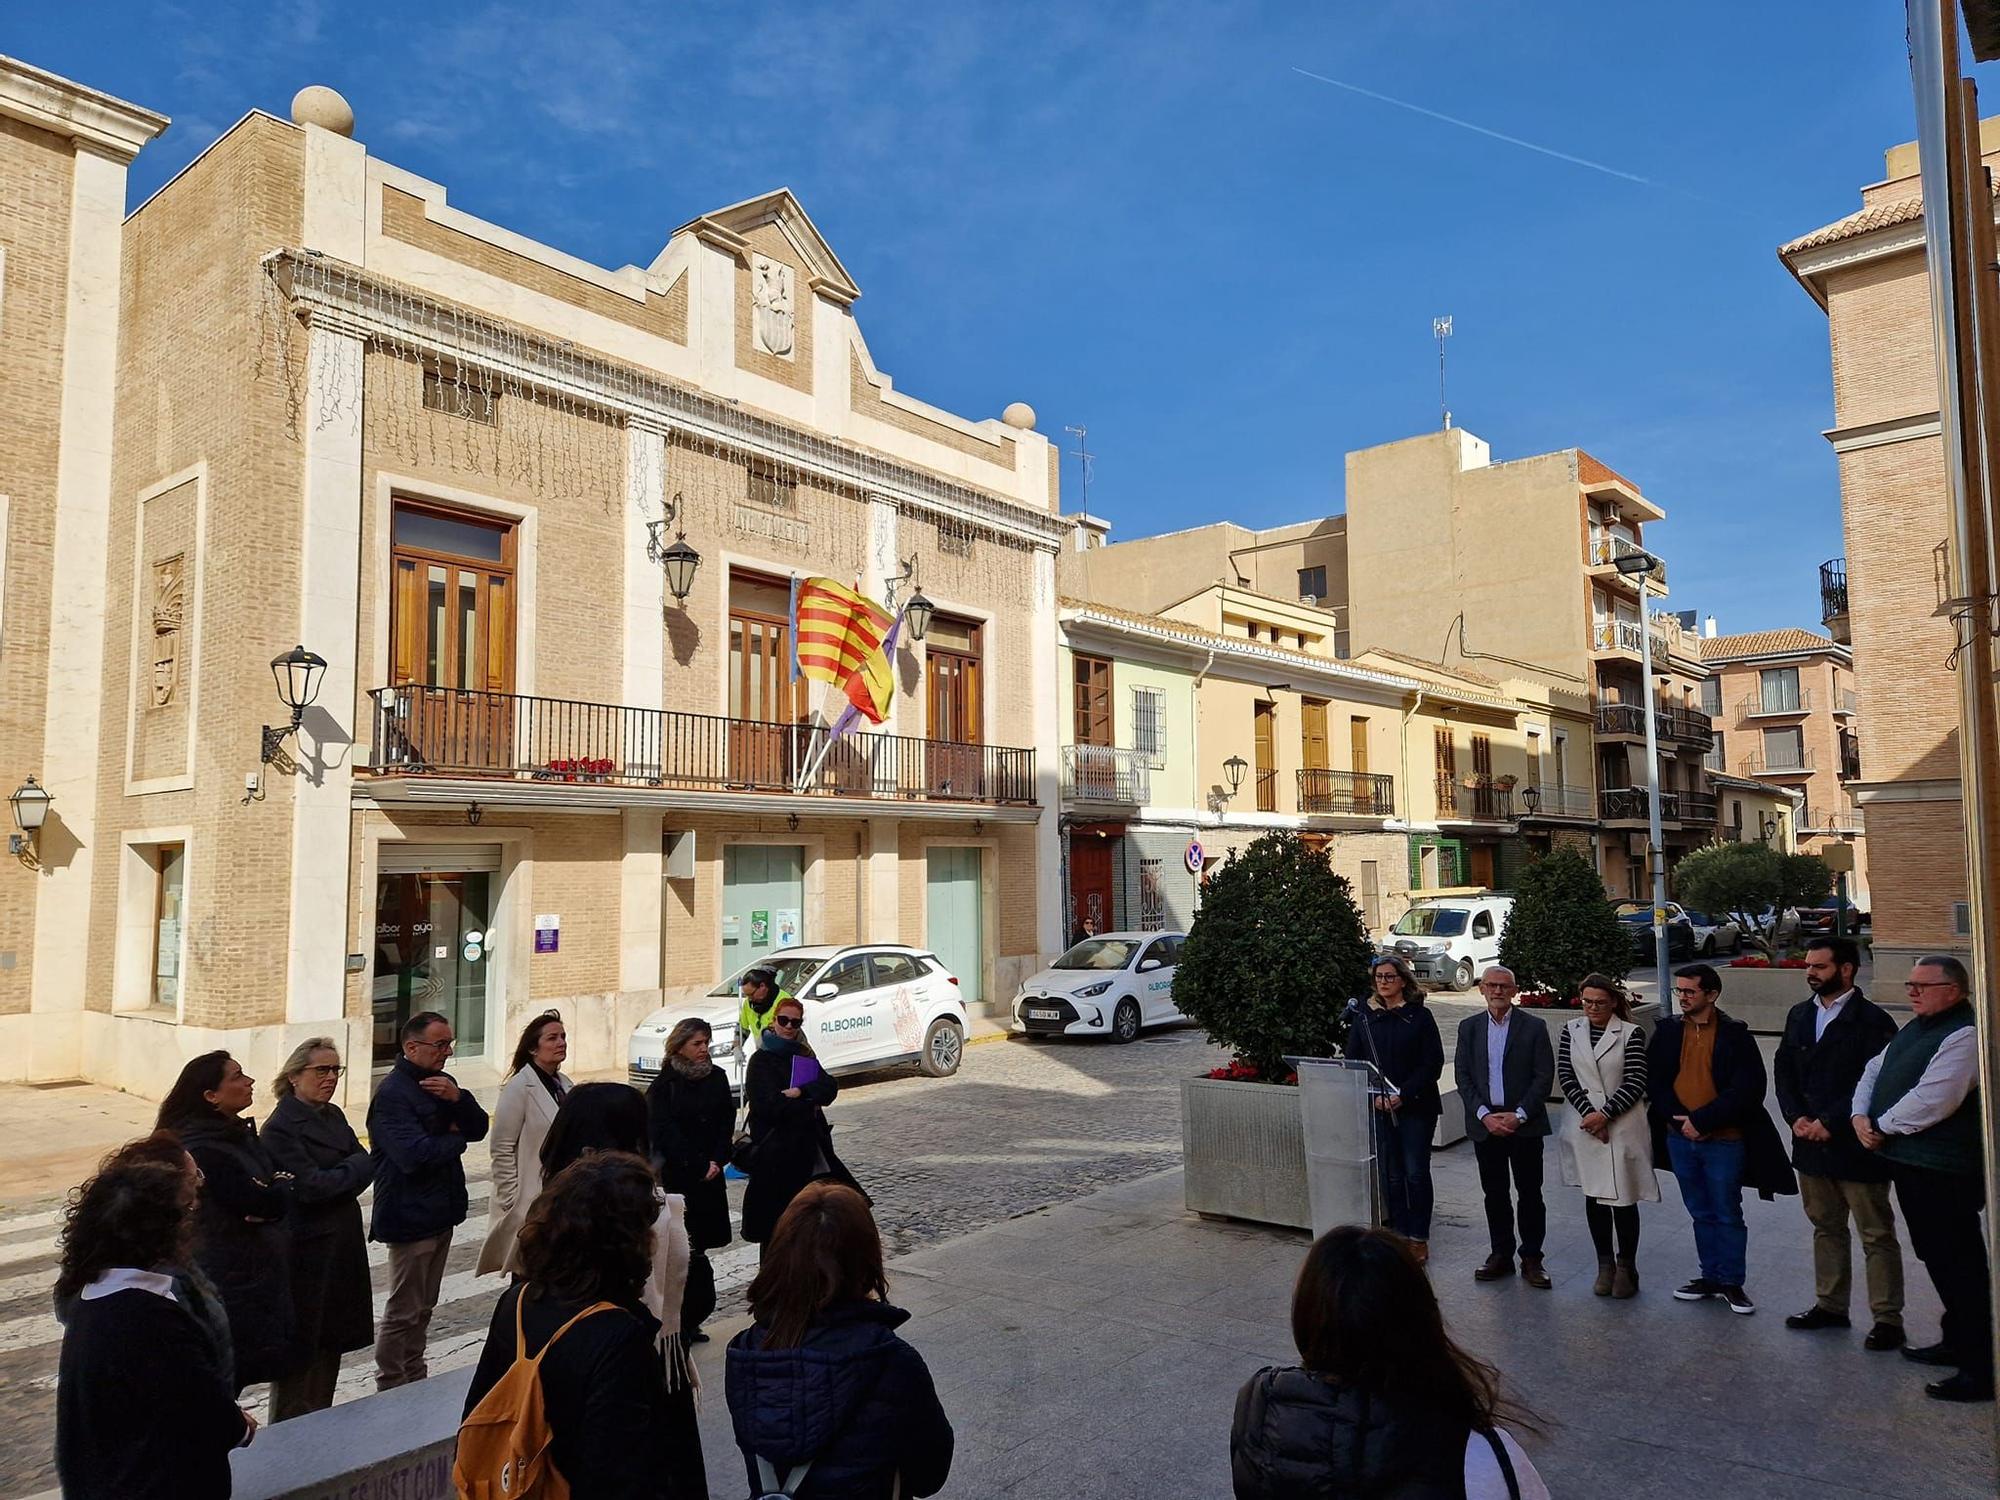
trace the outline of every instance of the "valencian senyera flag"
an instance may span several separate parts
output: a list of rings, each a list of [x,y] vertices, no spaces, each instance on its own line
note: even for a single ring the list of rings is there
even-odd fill
[[[801,676],[828,684],[844,693],[854,711],[872,723],[881,723],[887,716],[895,685],[889,656],[893,645],[893,621],[889,612],[856,591],[825,576],[793,579],[790,612],[794,680]]]

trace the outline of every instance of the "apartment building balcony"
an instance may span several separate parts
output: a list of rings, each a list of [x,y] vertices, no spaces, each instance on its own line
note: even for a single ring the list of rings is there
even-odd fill
[[[845,799],[887,804],[911,803],[1033,807],[1037,799],[1034,750],[867,732],[849,734],[829,745],[824,728],[568,700],[422,686],[402,686],[371,691],[373,734],[363,772],[382,782],[455,784],[439,801],[457,798],[583,806],[687,802],[694,796],[750,795],[791,799]]]
[[[1839,689],[1835,691],[1832,712],[1838,717],[1852,717],[1858,710],[1858,693],[1852,689]]]
[[[1676,793],[1680,815],[1680,821],[1685,824],[1714,824],[1717,816],[1717,799],[1713,794],[1689,792]]]
[[[1349,815],[1369,817],[1387,817],[1395,814],[1394,780],[1392,776],[1321,768],[1308,768],[1297,771],[1298,806],[1301,813],[1308,815]]]
[[[1595,729],[1598,737],[1643,743],[1646,732],[1646,711],[1642,705],[1621,703],[1607,703],[1598,705],[1595,715]]]
[[[1593,623],[1591,648],[1594,659],[1624,659],[1642,661],[1644,648],[1641,623],[1635,620],[1603,619]],[[1667,639],[1663,632],[1655,630],[1653,634],[1652,651],[1655,662],[1665,662],[1668,651]]]
[[[1823,624],[1834,641],[1844,645],[1851,644],[1847,574],[1844,556],[1821,563],[1819,571]]]
[[[1705,750],[1714,743],[1713,723],[1706,714],[1679,708],[1655,709],[1655,735],[1660,744],[1679,744]],[[1609,703],[1598,706],[1594,717],[1597,738],[1643,743],[1646,735],[1646,709],[1638,704]]]
[[[1584,787],[1548,785],[1544,784],[1517,789],[1514,797],[1522,819],[1596,821],[1597,800],[1593,791]]]
[[[1066,745],[1061,747],[1061,795],[1068,801],[1138,807],[1150,803],[1151,756],[1138,751],[1095,745]]]
[[[1801,807],[1797,820],[1797,831],[1803,835],[1831,835],[1858,834],[1864,832],[1864,817],[1862,809],[1850,795],[1844,795],[1817,803],[1808,802]]]
[[[1738,701],[1738,715],[1740,719],[1783,719],[1809,716],[1813,710],[1813,695],[1810,689],[1802,688],[1797,693],[1784,695],[1753,693]]]
[[[1815,771],[1815,757],[1812,749],[1808,747],[1797,751],[1788,750],[1773,754],[1761,751],[1751,754],[1741,762],[1741,775],[1761,779],[1809,776]]]
[[[1605,788],[1598,793],[1599,822],[1612,827],[1644,828],[1650,826],[1649,795],[1645,787]],[[1682,819],[1680,794],[1663,790],[1660,796],[1662,824],[1678,824]],[[1713,804],[1711,798],[1709,816],[1713,818]]]
[[[1441,820],[1484,822],[1509,822],[1514,820],[1514,788],[1478,782],[1475,778],[1462,779],[1448,774],[1438,774],[1436,781],[1437,816]]]
[[[1857,742],[1850,737],[1844,736],[1840,748],[1840,761],[1835,775],[1842,781],[1852,781],[1861,779],[1862,773],[1861,759]]]
[[[1618,560],[1625,557],[1645,555],[1646,550],[1641,543],[1609,532],[1593,530],[1589,539],[1588,569],[1593,576],[1625,583],[1636,592],[1636,580],[1630,580],[1615,570]],[[1653,578],[1665,584],[1665,563],[1657,560]]]

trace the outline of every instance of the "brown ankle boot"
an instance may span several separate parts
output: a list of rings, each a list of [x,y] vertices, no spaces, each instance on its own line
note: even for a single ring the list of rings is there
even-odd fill
[[[1614,1298],[1624,1299],[1634,1297],[1640,1289],[1634,1259],[1628,1256],[1616,1257],[1610,1293]]]
[[[1597,1274],[1593,1287],[1594,1295],[1602,1297],[1611,1295],[1614,1283],[1614,1260],[1609,1257],[1599,1257]]]

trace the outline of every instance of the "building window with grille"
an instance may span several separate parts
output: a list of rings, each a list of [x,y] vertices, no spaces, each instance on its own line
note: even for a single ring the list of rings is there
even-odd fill
[[[1162,862],[1157,859],[1141,859],[1140,864],[1140,930],[1149,931],[1163,930],[1166,926],[1166,908],[1164,888],[1161,874]]]
[[[1133,747],[1138,754],[1157,763],[1164,754],[1164,693],[1157,688],[1135,687],[1132,693],[1132,717]]]

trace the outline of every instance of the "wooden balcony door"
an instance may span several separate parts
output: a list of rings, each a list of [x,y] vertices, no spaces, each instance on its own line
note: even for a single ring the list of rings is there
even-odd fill
[[[731,575],[728,635],[728,668],[727,785],[765,790],[790,790],[801,733],[796,726],[803,717],[804,681],[792,682],[788,583],[740,573]]]
[[[1331,812],[1330,762],[1327,739],[1327,704],[1324,700],[1303,699],[1301,703],[1301,753],[1303,770],[1300,811]]]
[[[1357,812],[1366,813],[1375,810],[1374,794],[1367,780],[1370,771],[1368,747],[1369,720],[1365,717],[1350,716],[1350,748],[1351,768],[1354,774],[1353,806]]]
[[[1473,776],[1476,783],[1474,816],[1483,819],[1498,818],[1503,800],[1492,782],[1492,759],[1490,738],[1485,735],[1473,735],[1472,740]]]
[[[1073,787],[1075,796],[1104,801],[1115,795],[1117,783],[1115,757],[1109,752],[1114,743],[1112,664],[1109,660],[1081,655],[1073,655]]]
[[[1437,807],[1436,816],[1446,818],[1456,816],[1457,783],[1455,746],[1450,729],[1439,727],[1434,732],[1434,757]]]
[[[926,792],[933,797],[983,798],[983,667],[982,630],[978,623],[935,615],[926,636],[926,754]],[[1108,676],[1106,694],[1108,716]]]
[[[514,743],[514,649],[515,531],[506,523],[411,502],[397,501],[392,520],[391,634],[391,685],[401,690],[394,730],[405,743],[379,748],[417,765],[472,771],[506,772],[520,769]]]
[[[1257,811],[1271,812],[1276,810],[1275,728],[1276,706],[1274,702],[1260,701],[1254,705],[1255,804]]]

